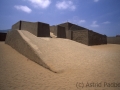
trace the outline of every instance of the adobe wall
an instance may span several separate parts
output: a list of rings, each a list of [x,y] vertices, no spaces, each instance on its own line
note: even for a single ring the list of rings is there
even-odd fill
[[[57,37],[60,38],[66,38],[66,32],[65,27],[57,26]]]
[[[55,35],[59,38],[66,38],[66,32],[65,27],[63,27],[58,25],[56,26],[50,26],[50,32],[54,33],[54,35]]]
[[[0,41],[5,41],[7,33],[0,33]]]
[[[18,22],[12,26],[13,31],[14,30],[18,29],[19,30],[26,30],[35,35],[38,37],[50,37],[50,31],[49,24],[44,23],[40,22],[30,22],[24,21],[20,21]]]
[[[82,43],[88,45],[88,30],[74,30],[76,31],[72,31],[72,40]]]
[[[82,30],[86,29],[86,28],[79,26],[78,25],[67,22],[65,23],[59,24],[60,26],[65,27],[66,30]]]
[[[57,36],[57,28],[54,24],[54,26],[50,26],[50,32],[51,32],[55,35]]]
[[[59,24],[59,26],[65,27],[66,30],[69,30],[68,23],[61,23],[63,24]]]
[[[72,40],[72,31],[70,30],[66,30],[66,38]]]
[[[120,37],[107,37],[107,43],[112,44],[120,44]]]
[[[71,33],[72,35],[71,31],[74,30],[83,30],[87,28],[84,28],[75,24],[74,24],[67,22],[65,23],[59,24],[60,26],[65,27],[66,31],[66,38],[68,39],[72,39],[71,36],[72,38]]]
[[[73,24],[71,24],[69,25],[70,29],[68,30],[82,30],[87,29],[80,26]]]
[[[38,30],[37,34],[38,32],[37,36],[40,37],[50,37],[50,28],[49,24],[44,23],[40,22],[38,22]]]
[[[37,22],[33,23],[35,22],[31,22],[21,21],[21,29],[19,30],[26,30],[33,34],[37,36],[38,28],[38,23]]]
[[[21,30],[21,21],[19,21],[13,25],[12,26],[12,30]]]
[[[90,30],[88,31],[89,45],[94,45],[107,44],[107,37],[108,36],[104,35],[94,32]]]
[[[71,30],[69,30],[70,28],[73,24],[69,23],[63,23],[58,25],[64,27],[66,32],[65,31],[66,35],[66,38],[71,40]]]

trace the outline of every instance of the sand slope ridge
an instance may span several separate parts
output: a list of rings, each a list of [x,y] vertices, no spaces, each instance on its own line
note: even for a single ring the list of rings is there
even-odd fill
[[[106,61],[109,57],[109,56],[113,59],[115,59],[114,56],[117,56],[118,59],[118,55],[113,55],[113,53],[109,53],[105,52],[106,53],[100,52],[98,52],[98,50],[92,48],[80,43],[66,39],[55,38],[51,38],[45,37],[47,38],[41,37],[37,37],[27,31],[23,30],[12,30],[12,31],[8,33],[6,41],[7,45],[8,44],[24,55],[30,59],[47,68],[54,72],[61,72],[70,69],[80,69],[88,65],[90,65],[94,67],[98,66],[103,63],[106,63]],[[96,62],[99,61],[99,63]],[[95,63],[97,64],[94,64]]]

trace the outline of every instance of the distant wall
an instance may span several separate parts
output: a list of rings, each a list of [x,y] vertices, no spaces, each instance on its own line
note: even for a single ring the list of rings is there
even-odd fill
[[[50,26],[50,32],[51,32],[55,35],[57,36],[57,28],[54,24],[54,26]]]
[[[68,30],[82,30],[87,29],[80,26],[73,24],[72,24],[68,26],[71,28]]]
[[[35,35],[38,37],[50,37],[50,31],[49,24],[44,23],[40,22],[30,22],[24,21],[20,21],[18,22],[12,26],[13,31],[14,30],[18,29],[19,30],[26,30]]]
[[[90,29],[88,32],[89,44],[87,45],[94,45],[107,44],[107,37],[108,36],[104,35],[91,31]]]
[[[120,44],[120,37],[107,37],[107,43],[114,44]]]
[[[0,41],[5,41],[7,33],[0,33]]]
[[[59,24],[60,26],[65,27],[66,30],[82,30],[86,29],[86,28],[79,26],[78,25],[67,22],[65,23]]]
[[[50,32],[51,32],[59,38],[66,38],[66,32],[65,27],[63,27],[58,25],[56,26],[50,26]]]
[[[58,25],[64,27],[66,32],[64,33],[66,33],[66,37],[67,39],[71,39],[71,32],[70,28],[73,24],[68,22],[67,23],[63,23]]]
[[[72,35],[71,31],[74,30],[82,30],[87,29],[80,26],[67,22],[65,23],[59,24],[60,26],[65,27],[66,33],[66,38],[68,39],[72,39],[71,33]]]
[[[69,23],[61,23],[63,24],[59,24],[59,26],[65,27],[66,31],[67,30],[69,29],[68,24]]]
[[[50,28],[49,24],[44,23],[40,22],[38,22],[38,30],[37,34],[38,32],[37,36],[44,37],[50,37]]]
[[[74,30],[76,31],[72,31],[72,40],[82,43],[88,45],[88,30]]]
[[[107,36],[105,35],[100,34],[92,31],[90,30],[72,30],[72,32],[71,36],[72,40],[82,43],[86,45],[94,45],[107,44]]]
[[[57,26],[57,37],[60,38],[66,38],[66,32],[65,27]]]

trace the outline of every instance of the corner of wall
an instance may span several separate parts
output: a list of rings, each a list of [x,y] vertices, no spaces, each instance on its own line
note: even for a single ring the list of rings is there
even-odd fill
[[[20,21],[19,30],[21,30],[22,25],[22,21],[20,19],[19,23]]]
[[[37,37],[39,37],[39,22],[36,22],[37,26]]]
[[[89,30],[87,30],[87,34],[88,44],[87,42],[88,46],[90,45],[89,40]]]
[[[71,40],[73,40],[73,31],[71,29],[70,33],[71,31]]]

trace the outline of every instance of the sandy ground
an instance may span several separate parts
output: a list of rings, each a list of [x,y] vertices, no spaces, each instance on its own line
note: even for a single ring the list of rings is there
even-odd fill
[[[96,54],[97,52],[96,60],[92,60],[90,57],[88,62],[85,60],[81,63],[80,64],[77,62],[80,66],[75,68],[75,65],[72,69],[72,67],[66,71],[62,73],[54,73],[44,68],[36,63],[35,63],[22,55],[12,48],[4,43],[5,42],[0,42],[0,90],[120,90],[120,45],[116,45],[112,44],[95,46],[89,46],[88,48],[92,49],[96,52],[91,54]],[[89,53],[87,53],[86,56],[89,56]],[[75,63],[77,61],[73,60],[74,62],[72,63]]]

